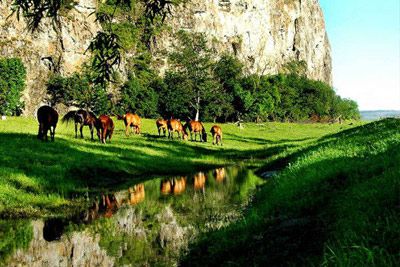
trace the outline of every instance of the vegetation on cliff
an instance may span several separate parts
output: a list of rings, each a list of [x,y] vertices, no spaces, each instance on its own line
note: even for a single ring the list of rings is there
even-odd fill
[[[21,100],[22,93],[25,88],[26,76],[26,70],[21,60],[17,58],[0,58],[0,115],[17,115],[21,114],[23,107],[23,103]]]

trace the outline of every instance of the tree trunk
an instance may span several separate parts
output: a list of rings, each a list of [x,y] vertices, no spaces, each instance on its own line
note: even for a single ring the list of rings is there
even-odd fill
[[[199,117],[200,105],[200,96],[198,96],[196,100],[196,112],[195,121],[199,121]]]

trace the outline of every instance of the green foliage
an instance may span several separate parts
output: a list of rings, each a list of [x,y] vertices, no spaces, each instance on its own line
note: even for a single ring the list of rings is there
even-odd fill
[[[154,90],[151,85],[145,83],[140,79],[131,75],[128,80],[121,89],[121,96],[118,107],[120,113],[124,113],[128,111],[136,113],[147,118],[152,118],[157,117],[158,100],[158,96]]]
[[[72,8],[76,4],[74,0],[14,0],[12,4],[12,14],[16,13],[18,21],[20,19],[21,13],[26,21],[29,30],[33,32],[38,29],[44,18],[49,18],[53,21],[53,26],[59,25],[60,21],[60,13],[64,10],[68,10]]]
[[[17,58],[0,58],[0,114],[9,115],[18,115],[22,112],[23,104],[20,99],[21,99],[22,92],[25,88],[26,70],[21,60]]]
[[[177,34],[177,38],[178,44],[174,44],[174,51],[169,56],[170,63],[172,64],[172,74],[166,77],[174,79],[174,83],[167,81],[166,83],[170,85],[169,90],[179,91],[187,98],[187,102],[191,107],[189,110],[193,115],[196,114],[196,118],[199,116],[200,110],[209,102],[212,95],[218,94],[219,89],[219,85],[215,80],[212,70],[213,63],[211,50],[207,46],[206,36],[202,33],[190,33],[183,31],[179,31]]]
[[[98,85],[91,83],[92,77],[87,68],[83,74],[75,73],[68,77],[65,77],[58,75],[51,77],[47,84],[48,100],[51,105],[55,105],[61,103],[67,106],[76,106],[80,108],[91,110],[97,114],[108,114],[112,111],[111,96]]]

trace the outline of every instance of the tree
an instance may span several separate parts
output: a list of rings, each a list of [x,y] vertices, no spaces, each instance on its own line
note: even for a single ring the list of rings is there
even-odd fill
[[[22,62],[19,58],[0,58],[0,113],[6,115],[17,115],[21,113],[23,106],[23,102],[21,102],[22,92],[25,88],[26,70]]]
[[[171,90],[175,90],[175,87],[187,86],[187,92],[186,96],[190,105],[195,110],[195,120],[199,120],[200,112],[203,105],[209,100],[212,93],[212,89],[218,87],[218,84],[214,78],[212,70],[213,63],[211,50],[207,46],[206,36],[202,33],[189,33],[181,30],[177,34],[177,44],[173,44],[174,51],[169,54],[169,58],[176,81],[181,84],[169,84],[172,86]]]

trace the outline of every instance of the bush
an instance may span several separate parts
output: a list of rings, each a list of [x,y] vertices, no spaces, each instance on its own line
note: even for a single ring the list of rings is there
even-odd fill
[[[22,111],[24,105],[21,100],[22,92],[25,88],[26,70],[22,62],[19,58],[0,58],[0,113],[4,115],[19,115]]]

